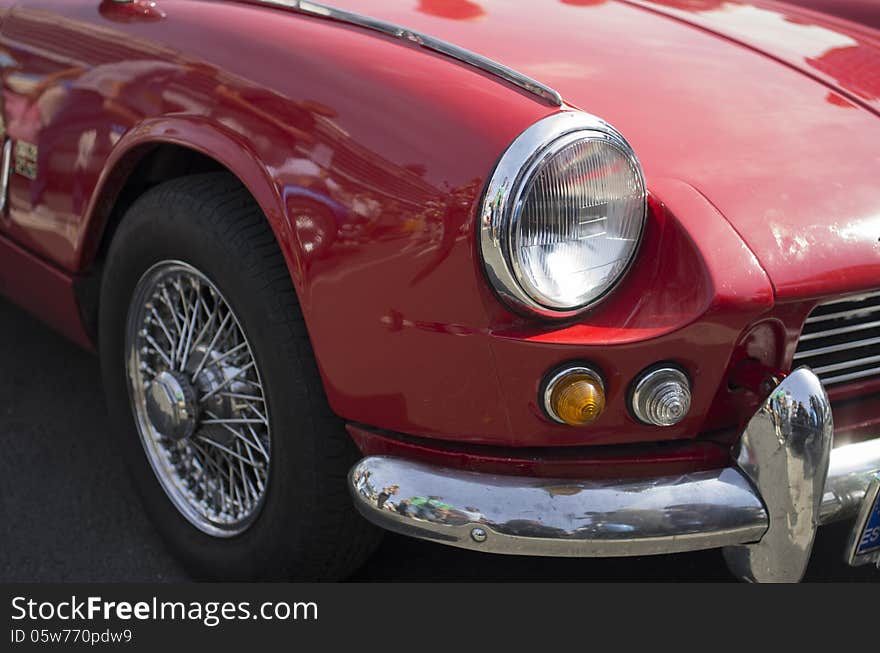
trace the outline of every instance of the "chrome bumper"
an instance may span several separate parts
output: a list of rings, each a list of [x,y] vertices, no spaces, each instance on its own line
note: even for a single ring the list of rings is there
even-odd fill
[[[818,525],[855,516],[872,474],[880,469],[880,438],[831,450],[833,427],[830,404],[818,378],[808,368],[800,368],[787,377],[772,393],[746,427],[735,455],[735,466],[719,470],[633,481],[574,481],[491,475],[439,468],[390,457],[367,457],[352,469],[349,480],[357,508],[367,519],[388,530],[445,544],[488,552],[522,555],[597,557],[661,554],[722,547],[732,572],[752,581],[797,581],[803,575]]]

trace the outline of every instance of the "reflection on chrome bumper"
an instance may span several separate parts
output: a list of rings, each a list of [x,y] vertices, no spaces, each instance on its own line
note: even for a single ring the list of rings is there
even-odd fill
[[[390,530],[473,549],[510,554],[570,556],[618,556],[687,551],[758,540],[767,528],[767,512],[741,473],[731,469],[641,481],[597,483],[496,476],[437,469],[393,458],[373,457],[361,461],[352,480],[357,490],[358,506],[368,519]]]
[[[440,468],[390,457],[366,457],[352,469],[349,481],[357,508],[369,520],[392,531],[437,542],[488,552],[528,555],[600,557],[659,554],[723,547],[732,571],[745,579],[761,581],[797,581],[805,570],[817,524],[855,516],[872,472],[880,470],[880,438],[830,451],[833,428],[829,401],[817,377],[805,367],[789,375],[773,392],[746,427],[732,468],[643,480],[595,482],[500,476]]]

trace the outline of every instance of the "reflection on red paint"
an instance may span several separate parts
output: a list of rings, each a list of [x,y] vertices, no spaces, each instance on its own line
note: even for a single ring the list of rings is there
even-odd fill
[[[807,63],[817,70],[835,78],[840,84],[856,93],[861,97],[868,100],[876,100],[880,91],[880,59],[877,52],[873,52],[864,47],[854,46],[831,49],[818,57],[805,59]]]
[[[586,6],[594,6],[601,5],[609,0],[559,0],[562,4],[585,7]]]
[[[467,0],[419,0],[418,11],[428,15],[455,20],[471,20],[479,18],[485,15],[485,11],[478,3]]]
[[[646,0],[652,4],[661,5],[690,12],[699,12],[716,10],[726,4],[727,0]]]
[[[841,107],[846,108],[857,108],[854,104],[839,94],[833,91],[829,91],[826,96],[826,100],[831,104]]]
[[[130,0],[126,2],[120,2],[112,0],[102,0],[99,9],[100,14],[105,18],[114,22],[128,22],[145,21],[149,22],[163,20],[167,15],[155,0]]]

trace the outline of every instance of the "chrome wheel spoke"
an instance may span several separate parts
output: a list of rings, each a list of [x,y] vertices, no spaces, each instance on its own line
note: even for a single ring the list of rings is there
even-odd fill
[[[150,313],[154,320],[154,323],[158,325],[169,345],[173,347],[175,340],[164,321],[154,307],[150,305],[149,309]]]
[[[245,530],[255,519],[265,499],[271,457],[270,414],[256,361],[240,322],[218,288],[199,271],[183,263],[168,261],[153,266],[138,283],[129,313],[126,346],[132,404],[141,438],[152,466],[168,496],[185,517],[199,529],[216,536],[232,536]]]
[[[236,371],[233,376],[229,377],[219,385],[212,389],[207,393],[203,395],[200,399],[201,402],[205,402],[219,392],[219,391],[228,386],[239,378],[244,373],[256,365],[253,360],[241,368]]]
[[[233,436],[237,440],[243,442],[248,448],[255,447],[267,462],[269,460],[269,456],[259,439],[253,430],[248,427],[253,435],[253,439],[248,438],[239,430],[225,423],[216,421],[212,422],[208,419],[209,423],[218,423]],[[255,461],[253,464],[256,465]]]
[[[264,400],[261,396],[227,392],[221,392],[220,395],[226,397],[233,399],[238,399],[250,402],[251,401],[255,401],[264,402]]]
[[[195,325],[198,315],[198,303],[190,309],[190,316],[187,325],[187,332],[186,341],[181,337],[181,351],[178,357],[181,369],[185,369],[191,349],[191,347]]]
[[[250,461],[227,447],[205,436],[197,436],[199,440],[215,448],[221,452],[247,463],[250,464]],[[257,468],[262,469],[262,465]]]
[[[228,312],[221,322],[199,363],[192,375],[192,379],[195,380],[203,368],[209,357],[210,353],[216,345],[225,328],[227,323],[231,317],[231,312]]]
[[[241,351],[247,347],[247,343],[243,342],[234,347],[213,359],[212,363],[216,365],[230,357],[241,352]]]
[[[204,299],[200,297],[199,299],[199,303],[202,308],[208,314],[208,318],[201,328],[195,340],[191,346],[193,350],[200,344],[205,336],[213,325],[217,315],[217,305],[210,311],[204,303]]]
[[[245,405],[246,405],[247,409],[254,413],[259,419],[259,421],[268,426],[268,419],[248,400]]]
[[[160,357],[165,364],[169,367],[173,367],[172,356],[173,358],[173,352],[169,353],[171,357],[162,349],[151,335],[145,332],[143,336],[146,341],[150,346]]]
[[[166,287],[163,286],[160,291],[160,298],[164,303],[167,308],[172,319],[176,330],[179,336],[182,332],[181,325],[179,321],[176,309],[170,298]]]
[[[264,420],[260,419],[236,418],[229,419],[203,419],[202,424],[219,424],[223,425],[242,424],[265,424]]]

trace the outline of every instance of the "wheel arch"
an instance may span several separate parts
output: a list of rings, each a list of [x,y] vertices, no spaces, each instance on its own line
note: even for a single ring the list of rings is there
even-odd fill
[[[247,190],[268,221],[298,289],[299,258],[293,249],[282,200],[267,169],[242,138],[224,127],[199,118],[184,116],[150,120],[129,131],[114,148],[104,167],[84,216],[84,227],[79,245],[78,275],[75,287],[84,325],[92,338],[97,332],[97,312],[103,261],[116,230],[127,210],[139,196],[154,186],[177,177],[208,171],[225,171],[236,177]]]

